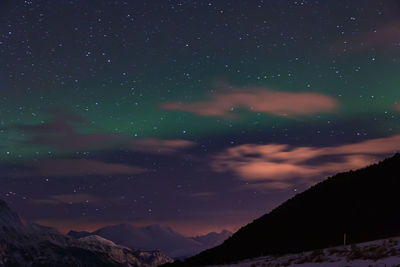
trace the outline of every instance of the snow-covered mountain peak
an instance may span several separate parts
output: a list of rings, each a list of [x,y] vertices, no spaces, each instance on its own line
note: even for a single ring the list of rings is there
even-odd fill
[[[97,235],[92,235],[84,237],[77,239],[84,242],[88,244],[95,245],[106,245],[111,247],[113,246],[117,246],[115,243],[109,240]]]
[[[142,252],[118,245],[111,241],[99,236],[92,235],[79,239],[61,234],[56,230],[52,228],[35,224],[24,226],[18,215],[13,211],[9,207],[4,201],[0,200],[0,266],[10,267],[15,266],[84,266],[88,267],[107,266],[122,266],[155,267],[164,263],[170,262],[173,260],[165,254],[159,251],[152,251]]]
[[[214,246],[221,244],[222,242],[232,234],[231,232],[224,230],[219,233],[212,232],[206,235],[193,238],[184,236],[171,228],[156,224],[145,226],[135,226],[128,224],[117,224],[101,228],[91,233],[82,231],[83,232],[71,231],[67,235],[77,238],[80,238],[92,235],[97,235],[112,241],[116,244],[131,248],[132,249],[148,251],[160,250],[175,258],[182,258],[190,256]]]

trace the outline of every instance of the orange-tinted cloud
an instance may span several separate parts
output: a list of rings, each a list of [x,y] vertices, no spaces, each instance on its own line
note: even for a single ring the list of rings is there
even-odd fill
[[[17,174],[20,176],[31,176],[60,177],[94,175],[114,175],[125,174],[129,175],[132,174],[136,174],[144,172],[145,170],[141,168],[129,165],[117,163],[108,163],[100,161],[85,159],[48,159],[44,160],[41,160],[34,164],[29,167],[32,167],[32,171],[27,172],[23,171]]]
[[[400,112],[400,103],[395,103],[394,108],[396,111]]]
[[[297,179],[298,181],[308,184],[313,182],[315,178],[320,178],[340,172],[363,167],[376,161],[376,157],[388,154],[392,154],[400,150],[400,135],[396,135],[391,137],[374,139],[351,144],[328,147],[292,147],[288,145],[276,144],[260,145],[250,144],[246,144],[230,148],[217,155],[211,166],[215,171],[220,172],[231,171],[240,177],[240,178],[249,182],[259,182],[261,181],[272,182],[272,188],[282,187],[286,184],[290,187],[290,181]],[[310,163],[317,160],[321,161],[318,163]]]
[[[150,138],[143,139],[133,140],[129,142],[129,150],[136,151],[145,153],[158,154],[168,154],[178,152],[179,150],[195,146],[196,143],[188,140],[176,139],[170,140]]]
[[[378,49],[382,50],[395,49],[400,49],[400,20],[393,20],[385,23],[367,31],[355,37],[350,37],[346,39],[342,39],[336,42],[333,47],[335,50],[350,51],[357,51],[371,49]]]
[[[305,115],[320,112],[329,112],[335,110],[338,106],[338,102],[332,97],[318,93],[308,92],[299,92],[301,93],[274,91],[267,88],[257,87],[248,89],[237,88],[224,93],[216,93],[211,95],[209,100],[190,103],[171,102],[163,104],[162,108],[169,110],[178,110],[190,112],[203,116],[213,116],[228,117],[232,116],[232,112],[237,108],[246,108],[251,111],[260,112],[277,116],[290,116]]]
[[[390,21],[369,32],[364,35],[364,42],[366,47],[383,48],[383,49],[392,48],[400,48],[400,20],[393,20],[395,21]]]

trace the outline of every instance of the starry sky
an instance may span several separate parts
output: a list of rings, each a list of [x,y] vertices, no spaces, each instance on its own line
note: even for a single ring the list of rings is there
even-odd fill
[[[222,229],[234,230],[276,207],[280,203],[330,175],[362,167],[391,155],[400,149],[400,0],[313,1],[253,0],[178,1],[172,0],[78,0],[0,0],[0,198],[5,200],[27,220],[56,227],[61,230],[92,230],[109,224],[128,223],[135,225],[159,224],[169,226],[186,235],[195,235]]]

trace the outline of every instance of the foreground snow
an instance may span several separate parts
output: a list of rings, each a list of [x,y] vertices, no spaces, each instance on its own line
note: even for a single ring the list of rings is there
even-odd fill
[[[319,266],[330,267],[345,267],[386,266],[396,266],[400,267],[400,237],[379,240],[352,245],[335,247],[296,254],[291,254],[278,257],[267,256],[243,261],[236,264],[224,265],[219,265],[217,266],[253,267],[257,266],[262,267],[294,266],[309,267],[315,267]]]

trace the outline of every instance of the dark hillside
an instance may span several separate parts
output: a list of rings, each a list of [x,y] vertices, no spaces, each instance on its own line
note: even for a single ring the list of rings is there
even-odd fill
[[[396,155],[379,163],[360,170],[338,174],[316,185],[287,201],[269,213],[255,220],[242,228],[221,245],[203,252],[188,259],[183,263],[176,263],[171,265],[196,266],[210,264],[227,263],[268,254],[279,254],[299,252],[343,244],[343,234],[347,234],[348,243],[359,242],[400,235],[400,153]]]

